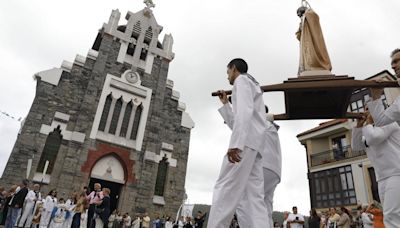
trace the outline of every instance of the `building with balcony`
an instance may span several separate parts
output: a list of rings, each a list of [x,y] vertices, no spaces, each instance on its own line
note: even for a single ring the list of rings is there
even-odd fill
[[[350,144],[351,140],[351,132],[356,123],[356,120],[338,119],[320,123],[318,126],[296,135],[301,144],[305,146],[307,155],[309,187],[310,191],[311,207],[322,210],[332,207],[346,206],[350,208],[354,208],[359,204],[365,204],[375,200],[379,202],[378,188],[373,167],[367,157],[365,151],[353,151]],[[364,112],[364,105],[370,98],[370,89],[361,89],[353,92],[349,105],[348,111],[353,112]],[[396,97],[400,95],[400,88],[385,88],[382,101],[386,107],[392,103]],[[366,79],[373,80],[379,79],[388,80],[397,80],[389,71],[383,71]]]

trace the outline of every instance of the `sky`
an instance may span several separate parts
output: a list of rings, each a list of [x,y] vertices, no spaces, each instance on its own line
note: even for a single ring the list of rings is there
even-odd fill
[[[232,58],[242,57],[249,63],[249,72],[263,85],[280,83],[288,78],[296,77],[299,59],[299,45],[295,35],[300,21],[296,14],[301,1],[241,0],[170,0],[166,1],[154,0],[156,6],[153,11],[158,22],[164,29],[159,38],[161,42],[164,34],[173,34],[175,58],[170,64],[169,76],[175,83],[174,89],[180,92],[182,101],[186,103],[187,109],[196,124],[192,131],[186,180],[186,189],[189,203],[211,204],[213,187],[229,142],[230,130],[225,126],[217,111],[220,106],[219,100],[210,96],[213,91],[232,88],[227,82],[226,65]],[[141,0],[85,1],[71,0],[67,1],[55,0],[30,1],[26,0],[0,1],[0,112],[4,111],[17,118],[27,116],[35,94],[35,82],[32,76],[37,72],[61,66],[63,60],[74,61],[76,54],[86,55],[103,23],[107,22],[112,9],[119,9],[122,14],[120,24],[124,23],[124,17],[128,11],[135,12],[145,7]],[[318,14],[333,67],[332,73],[339,75],[348,75],[363,79],[389,68],[389,53],[399,46],[400,2],[396,0],[375,1],[371,0],[318,0],[309,0],[310,5]],[[310,207],[305,149],[297,140],[296,135],[317,125],[321,120],[296,121],[277,121],[281,127],[279,131],[283,160],[282,180],[275,192],[274,209],[280,211],[290,210],[293,205],[298,205],[300,213],[307,214]],[[0,113],[0,173],[2,173],[16,139],[21,123]],[[283,93],[264,93],[264,99],[271,113],[285,113]]]

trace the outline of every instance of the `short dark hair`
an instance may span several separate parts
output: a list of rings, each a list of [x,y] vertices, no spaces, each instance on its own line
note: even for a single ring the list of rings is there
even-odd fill
[[[28,186],[29,184],[29,180],[28,179],[24,179],[23,178],[22,183],[24,186]]]
[[[397,48],[391,52],[391,57],[392,57],[396,54],[400,52],[400,48]]]
[[[237,70],[241,73],[247,73],[248,69],[248,65],[247,65],[246,61],[240,58],[236,58],[232,60],[228,63],[227,67],[229,68],[233,68],[231,67],[235,66]]]
[[[292,209],[292,210],[297,209],[297,206],[293,206]]]

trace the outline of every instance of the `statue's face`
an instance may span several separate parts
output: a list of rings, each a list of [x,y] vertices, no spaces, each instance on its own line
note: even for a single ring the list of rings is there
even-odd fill
[[[392,69],[394,70],[397,77],[398,78],[400,78],[400,52],[398,52],[392,56],[392,63],[391,61]]]
[[[303,16],[307,9],[307,8],[303,6],[299,8],[298,7],[297,14],[300,18],[301,17]]]

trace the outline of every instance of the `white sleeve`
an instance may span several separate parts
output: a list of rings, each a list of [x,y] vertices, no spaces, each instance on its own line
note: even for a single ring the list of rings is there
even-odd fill
[[[371,114],[374,120],[375,124],[375,126],[383,126],[391,123],[395,121],[400,121],[400,97],[398,97],[393,103],[390,107],[385,110],[381,99],[378,99],[367,104],[369,111]]]
[[[353,128],[352,131],[351,147],[353,151],[360,151],[365,149],[366,147],[362,139],[362,128]]]
[[[25,198],[26,201],[29,202],[34,202],[35,197],[35,193],[33,191],[29,191],[26,197]]]
[[[274,115],[269,113],[266,114],[266,119],[271,122],[275,121],[274,120]]]
[[[234,119],[234,117],[232,109],[229,103],[228,103],[226,104],[225,104],[219,109],[218,110],[225,122],[231,130],[233,129]]]
[[[373,127],[372,125],[368,125],[364,127],[363,126],[362,132],[364,137],[365,137],[367,145],[371,145],[371,146],[380,144],[381,143],[389,137],[390,137],[393,132],[399,128],[399,126],[396,121],[394,123],[381,127]]]
[[[235,81],[236,93],[236,108],[236,113],[234,113],[234,123],[229,149],[236,148],[242,151],[244,150],[245,145],[249,127],[250,127],[250,122],[252,117],[254,106],[254,102],[252,90],[252,86],[249,81],[242,77],[238,77]]]

